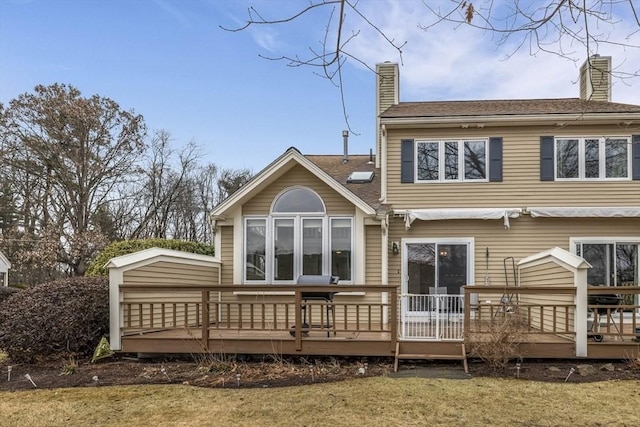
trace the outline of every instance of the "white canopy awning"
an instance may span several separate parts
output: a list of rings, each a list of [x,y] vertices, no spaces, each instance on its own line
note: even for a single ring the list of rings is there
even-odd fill
[[[531,207],[527,208],[527,212],[534,218],[539,217],[549,217],[572,218],[578,217],[591,218],[635,217],[640,217],[640,206],[638,207]]]
[[[484,220],[495,219],[503,219],[505,228],[510,228],[509,218],[518,218],[522,212],[522,208],[435,208],[433,209],[419,209],[399,211],[395,211],[396,214],[403,214],[405,217],[405,225],[408,230],[415,219],[428,221],[433,220],[470,219],[480,219]]]

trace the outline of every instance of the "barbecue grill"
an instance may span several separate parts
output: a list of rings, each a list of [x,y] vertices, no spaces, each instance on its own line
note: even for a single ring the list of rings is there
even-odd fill
[[[303,301],[301,308],[303,316],[302,329],[302,334],[307,334],[311,328],[326,328],[328,338],[330,334],[329,329],[335,326],[335,313],[332,305],[334,296],[337,292],[328,291],[330,292],[301,292],[301,298]],[[326,302],[326,324],[322,325],[310,325],[307,321],[307,304],[309,300],[322,301]],[[338,284],[339,276],[323,275],[300,275],[297,281],[297,285],[306,285],[313,286]],[[295,336],[295,325],[290,330],[290,335]],[[330,319],[330,313],[333,315]],[[335,336],[335,328],[334,333]]]
[[[620,335],[620,331],[613,318],[612,319],[612,314],[618,311],[617,306],[621,305],[623,300],[622,296],[617,294],[604,294],[600,295],[588,295],[588,305],[607,306],[610,307],[598,307],[590,309],[593,314],[593,319],[589,328],[588,337],[592,337],[595,342],[601,342],[603,339],[603,335],[599,333],[600,331],[600,315],[604,315],[607,316],[607,322],[612,324]]]

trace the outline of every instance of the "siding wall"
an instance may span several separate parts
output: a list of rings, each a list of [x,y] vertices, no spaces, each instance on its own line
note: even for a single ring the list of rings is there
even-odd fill
[[[542,329],[546,331],[552,331],[555,324],[558,331],[569,330],[574,330],[575,301],[573,295],[529,295],[525,294],[520,296],[521,315],[526,316],[531,326],[536,329]],[[575,286],[575,277],[573,272],[550,260],[545,263],[520,269],[520,284],[524,286]],[[569,309],[558,307],[554,311],[553,307],[539,307],[547,305],[572,305]],[[530,311],[526,311],[529,306]]]
[[[486,274],[490,277],[491,285],[505,285],[503,260],[507,257],[514,257],[516,262],[525,257],[557,246],[570,252],[569,237],[620,237],[625,236],[640,237],[640,218],[532,218],[526,215],[510,221],[511,229],[505,230],[501,220],[477,220],[415,221],[409,230],[405,230],[403,218],[395,218],[390,222],[389,241],[399,241],[403,238],[475,238],[474,268],[475,272],[473,282],[478,286],[484,285]],[[399,286],[401,282],[401,256],[389,254],[389,284]],[[486,258],[487,247],[489,251],[488,268]],[[511,273],[508,280],[512,284]]]
[[[540,181],[540,135],[565,136],[630,136],[632,132],[625,132],[616,126],[588,126],[559,128],[550,126],[513,128],[502,127],[479,129],[416,129],[388,131],[388,190],[387,199],[394,209],[428,208],[481,207],[573,206],[638,206],[640,202],[640,181],[586,181],[580,182]],[[463,183],[436,183],[400,184],[400,139],[412,139],[481,137],[488,138],[493,136],[503,137],[503,182]]]
[[[381,230],[380,226],[377,225],[373,226],[365,226],[365,248],[366,252],[365,279],[364,283],[368,285],[378,285],[382,283],[381,278],[382,263],[381,242]]]
[[[267,215],[276,196],[282,191],[289,187],[296,186],[304,186],[316,191],[318,195],[322,198],[326,206],[327,214],[332,215],[354,215],[355,211],[355,207],[347,200],[337,193],[330,187],[311,173],[301,166],[297,165],[275,182],[270,185],[249,201],[242,206],[242,215]]]
[[[123,295],[123,302],[125,306],[125,320],[129,315],[133,323],[137,325],[142,318],[142,325],[146,327],[174,327],[186,324],[191,325],[195,324],[195,304],[201,302],[201,292],[182,292],[178,294],[171,292],[146,292],[126,291]],[[124,271],[123,276],[124,284],[167,285],[180,286],[209,285],[218,284],[219,271],[217,267],[208,267],[181,263],[167,262],[157,262],[135,269]],[[162,324],[162,314],[164,310],[166,323]]]

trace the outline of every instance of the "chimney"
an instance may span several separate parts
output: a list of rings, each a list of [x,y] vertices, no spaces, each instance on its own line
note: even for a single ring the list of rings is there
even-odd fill
[[[376,65],[376,131],[377,135],[376,140],[376,167],[380,167],[379,160],[382,156],[381,149],[381,142],[380,115],[391,106],[399,103],[399,73],[398,64],[387,61]]]
[[[349,131],[347,130],[343,130],[342,132],[344,149],[343,152],[343,156],[342,163],[348,163],[348,141]]]
[[[611,102],[611,56],[603,57],[596,54],[587,59],[580,69],[580,99],[586,100]]]

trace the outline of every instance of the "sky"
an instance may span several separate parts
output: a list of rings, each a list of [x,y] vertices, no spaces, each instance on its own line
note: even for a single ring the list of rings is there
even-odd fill
[[[304,55],[322,46],[330,9],[325,7],[294,21],[278,25],[258,25],[236,33],[222,29],[242,26],[252,5],[266,19],[284,18],[310,4],[307,0],[0,0],[0,102],[4,104],[40,84],[64,83],[77,87],[86,98],[95,94],[115,100],[121,107],[143,115],[149,132],[164,130],[171,134],[176,149],[194,141],[200,148],[203,162],[215,163],[219,168],[247,168],[257,173],[293,145],[304,154],[343,154],[342,130],[346,128],[341,91],[312,67],[289,67],[287,62],[264,58]],[[359,8],[387,38],[404,44],[402,55],[356,14],[348,9],[345,18],[345,37],[353,36],[347,46],[348,53],[360,61],[348,60],[343,67],[344,103],[350,129],[349,154],[368,154],[375,146],[375,75],[370,69],[377,63],[389,61],[400,63],[400,101],[554,98],[578,97],[578,71],[587,54],[582,47],[564,43],[565,56],[542,52],[516,39],[497,46],[494,36],[464,25],[441,24],[426,31],[420,28],[434,21],[421,0],[359,0]],[[615,10],[617,25],[597,27],[597,31],[627,45],[611,44],[597,46],[597,53],[612,57],[614,70],[637,75],[624,81],[614,78],[612,101],[640,105],[640,31],[632,32],[633,21],[627,10]],[[429,4],[444,8],[451,3],[447,0],[432,0]]]

